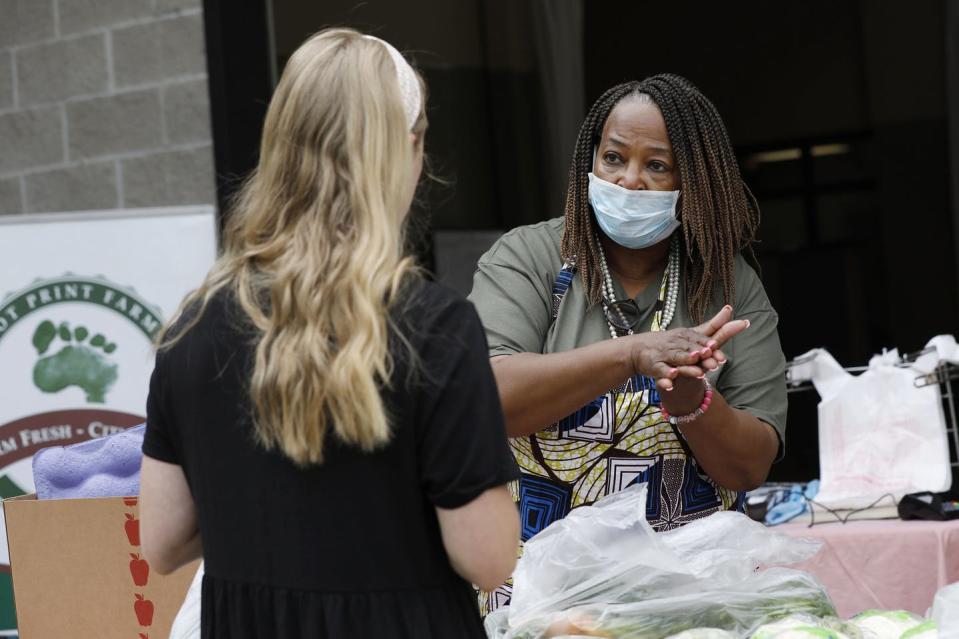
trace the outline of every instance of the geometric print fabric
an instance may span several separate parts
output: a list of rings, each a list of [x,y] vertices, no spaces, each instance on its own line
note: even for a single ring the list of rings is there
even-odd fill
[[[647,520],[656,531],[670,530],[718,511],[743,508],[742,494],[716,486],[699,468],[678,430],[663,419],[654,379],[636,376],[544,430],[531,436],[511,439],[510,446],[523,476],[509,487],[520,510],[522,544],[552,523],[566,516],[572,509],[591,504],[606,495],[618,492],[633,483],[648,483]],[[512,585],[508,582],[492,593],[481,593],[480,602],[484,615],[508,603]],[[554,321],[575,272],[565,265],[553,286],[553,313]],[[654,321],[653,330],[659,330],[658,321]]]

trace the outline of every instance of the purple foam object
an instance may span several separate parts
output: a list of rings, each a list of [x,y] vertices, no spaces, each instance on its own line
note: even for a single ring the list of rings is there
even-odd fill
[[[139,483],[145,423],[108,436],[71,445],[45,448],[37,452],[33,459],[33,473],[38,499],[65,499],[133,496],[139,494]]]

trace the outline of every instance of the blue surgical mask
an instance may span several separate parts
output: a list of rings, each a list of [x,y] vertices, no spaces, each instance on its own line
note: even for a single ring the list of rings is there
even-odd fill
[[[652,246],[669,237],[679,226],[676,211],[680,191],[631,190],[603,180],[589,172],[589,199],[600,227],[611,240],[627,248],[638,249]]]

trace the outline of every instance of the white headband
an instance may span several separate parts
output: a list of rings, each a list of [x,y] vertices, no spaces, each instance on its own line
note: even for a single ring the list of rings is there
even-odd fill
[[[409,129],[412,130],[420,114],[422,103],[420,84],[413,69],[399,51],[385,40],[366,34],[365,38],[379,42],[385,47],[393,62],[396,72],[397,78]]]

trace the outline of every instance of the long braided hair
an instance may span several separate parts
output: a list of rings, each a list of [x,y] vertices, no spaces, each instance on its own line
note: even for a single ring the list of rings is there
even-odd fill
[[[618,103],[631,96],[655,103],[663,114],[674,157],[680,172],[682,194],[680,215],[683,234],[687,304],[694,322],[703,322],[710,304],[715,280],[721,279],[724,303],[735,302],[734,265],[736,255],[743,250],[751,251],[759,221],[759,204],[742,180],[726,129],[714,105],[688,80],[675,74],[659,74],[643,80],[620,84],[606,91],[592,106],[579,132],[570,170],[565,212],[565,226],[561,248],[563,260],[575,260],[590,303],[599,303],[602,298],[602,268],[597,243],[598,228],[588,199],[588,174],[593,169],[594,149],[599,143],[608,115]]]

